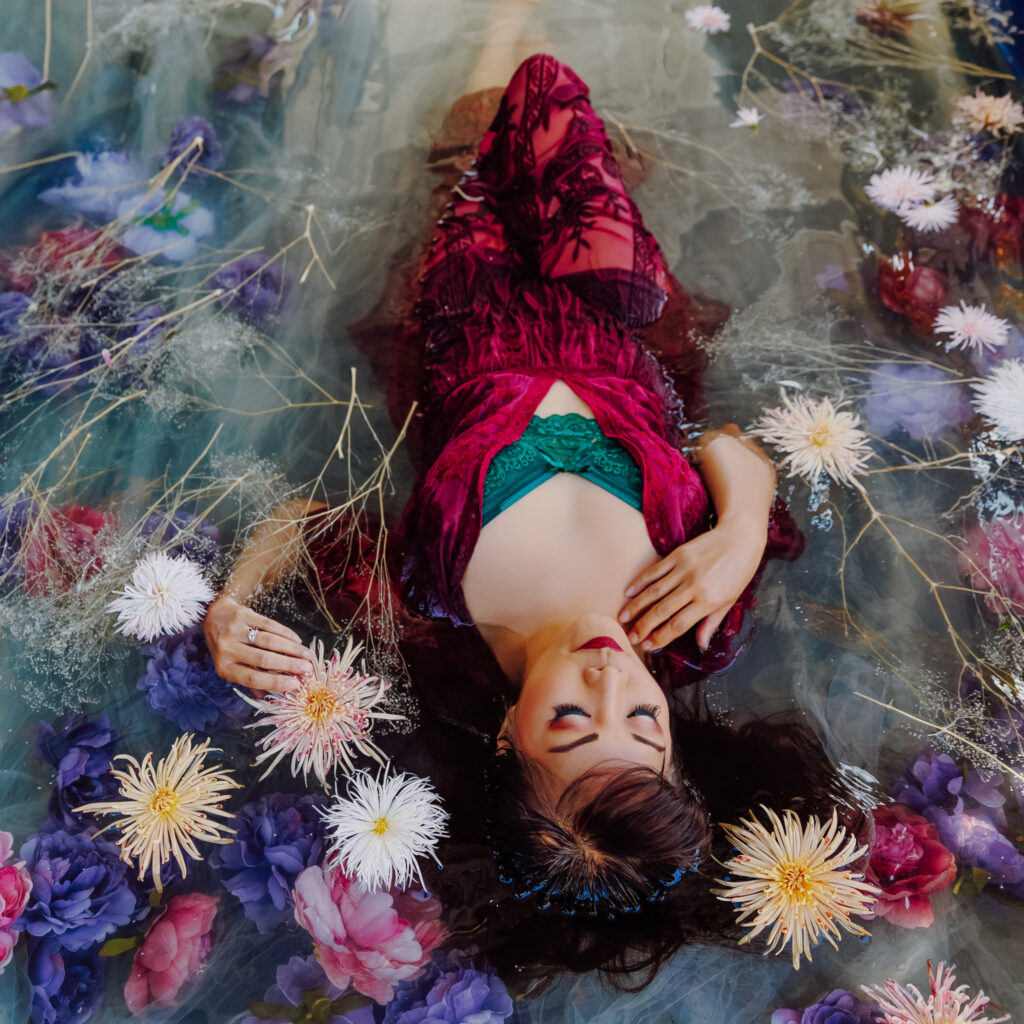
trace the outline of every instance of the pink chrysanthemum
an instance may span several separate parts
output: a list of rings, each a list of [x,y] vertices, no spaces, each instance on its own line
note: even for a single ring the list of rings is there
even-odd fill
[[[956,99],[956,109],[953,116],[954,123],[974,131],[988,130],[995,137],[1005,137],[1019,132],[1024,125],[1024,107],[1008,95],[992,96],[985,93],[978,86],[974,96],[961,96]]]
[[[935,193],[931,175],[926,172],[914,169],[907,165],[900,165],[895,168],[885,170],[871,176],[869,183],[865,188],[865,192],[874,203],[890,211],[901,213],[921,203],[933,201]]]
[[[708,34],[713,34],[730,30],[731,16],[717,5],[699,5],[685,11],[685,18],[690,28]]]
[[[902,210],[899,215],[905,224],[919,231],[928,232],[944,229],[956,222],[958,215],[958,205],[953,195],[948,195],[933,202],[924,202]]]
[[[263,779],[290,753],[293,778],[301,771],[304,781],[311,770],[326,789],[329,778],[340,765],[347,775],[355,769],[349,747],[384,764],[384,757],[369,737],[374,720],[401,720],[403,716],[372,710],[384,697],[390,685],[388,681],[368,674],[352,668],[362,645],[354,645],[350,637],[343,654],[333,651],[330,659],[325,659],[322,644],[318,639],[311,647],[314,658],[311,675],[292,691],[271,693],[261,701],[242,694],[243,698],[258,710],[257,719],[246,728],[267,727],[271,730],[257,741],[262,751],[255,761],[257,765],[270,760]]]
[[[1008,339],[1009,325],[1007,321],[987,312],[984,305],[976,306],[968,306],[962,299],[959,307],[950,305],[942,308],[939,312],[932,328],[936,334],[947,334],[951,337],[948,343],[950,348],[995,349],[1004,346]]]
[[[928,971],[931,992],[927,1000],[913,984],[899,985],[892,979],[888,979],[883,986],[862,986],[863,991],[878,1003],[885,1017],[885,1024],[999,1024],[1010,1020],[1010,1016],[982,1017],[977,1015],[987,1006],[993,1005],[980,988],[974,997],[970,999],[966,984],[953,989],[956,978],[951,967],[948,971],[942,961],[935,972],[929,960]]]

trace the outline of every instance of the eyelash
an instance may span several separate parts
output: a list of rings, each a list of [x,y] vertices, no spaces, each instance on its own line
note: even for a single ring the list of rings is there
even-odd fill
[[[571,714],[575,714],[587,717],[586,713],[583,708],[575,704],[561,704],[554,707],[555,716],[555,720],[559,719]],[[637,705],[631,712],[629,717],[641,715],[657,719],[660,712],[660,708],[652,704],[646,704],[644,705]]]
[[[660,711],[659,706],[647,704],[649,705],[639,705],[633,709],[630,716],[643,715],[656,719],[658,718]]]

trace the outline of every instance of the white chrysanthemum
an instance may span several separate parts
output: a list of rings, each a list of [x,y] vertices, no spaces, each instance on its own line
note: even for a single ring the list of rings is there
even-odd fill
[[[713,34],[730,30],[731,16],[718,5],[699,5],[684,12],[689,27],[708,34]]]
[[[904,223],[916,230],[928,232],[944,229],[956,222],[958,215],[958,205],[953,195],[948,195],[933,202],[923,202],[900,211],[899,215]]]
[[[446,822],[448,817],[429,781],[407,773],[391,774],[386,767],[375,777],[365,770],[354,774],[349,781],[347,798],[337,795],[331,805],[323,812],[330,849],[330,860],[340,865],[343,871],[356,877],[368,891],[386,890],[394,886],[406,887],[413,879],[424,885],[417,859],[428,854],[438,863],[435,850],[439,840],[447,834]]]
[[[972,386],[975,393],[973,403],[976,411],[992,423],[996,435],[1003,440],[1011,442],[1024,440],[1024,360],[1006,360],[993,369],[988,376]]]
[[[848,866],[867,852],[837,821],[836,811],[825,825],[812,815],[805,827],[792,809],[784,811],[782,821],[770,808],[764,808],[772,827],[770,831],[753,815],[738,826],[722,825],[738,853],[722,865],[732,874],[728,880],[718,880],[725,888],[713,891],[722,900],[734,904],[739,924],[750,920],[751,930],[739,941],[741,946],[768,929],[767,950],[779,952],[790,944],[794,969],[798,969],[801,955],[811,961],[810,948],[823,936],[835,949],[841,928],[850,934],[864,935],[868,933],[850,920],[851,915],[869,915],[881,891]]]
[[[916,170],[907,165],[900,165],[893,169],[888,169],[873,175],[865,189],[866,194],[876,204],[888,210],[899,213],[920,203],[933,201],[935,194],[931,173]]]
[[[730,125],[730,127],[738,127],[757,128],[764,115],[761,114],[756,107],[739,107],[737,110],[737,118]]]
[[[965,347],[990,350],[1004,346],[1008,340],[1009,322],[988,312],[984,306],[969,306],[962,300],[959,306],[946,306],[940,310],[933,325],[933,332],[950,335],[949,347],[954,348]]]
[[[205,607],[215,595],[197,565],[184,556],[170,556],[163,552],[150,552],[138,562],[120,596],[106,605],[106,611],[118,615],[116,630],[126,635],[148,642],[162,635],[177,633],[194,625],[201,617]]]
[[[855,474],[862,470],[872,454],[867,434],[859,427],[860,417],[842,409],[843,402],[836,405],[827,397],[817,401],[801,394],[792,400],[783,390],[782,397],[784,405],[766,411],[752,433],[786,453],[780,465],[788,468],[789,475],[802,477],[812,484],[824,473],[840,483],[853,484]]]
[[[930,994],[926,999],[914,984],[900,985],[888,978],[884,986],[861,986],[863,991],[878,1003],[885,1017],[886,1024],[1001,1024],[1011,1019],[1008,1014],[997,1017],[977,1016],[985,1007],[992,1004],[981,989],[972,999],[965,984],[953,989],[955,981],[954,968],[946,970],[943,962],[939,963],[938,969],[935,973],[929,960],[928,967]]]
[[[1008,94],[1001,96],[990,96],[978,87],[974,96],[961,96],[956,99],[956,109],[953,116],[954,123],[973,131],[987,130],[997,137],[1005,137],[1019,132],[1024,125],[1024,107]]]

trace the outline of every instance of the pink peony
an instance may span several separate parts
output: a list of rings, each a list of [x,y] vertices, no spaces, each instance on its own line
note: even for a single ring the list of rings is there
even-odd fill
[[[298,874],[293,892],[296,920],[314,939],[318,959],[331,983],[341,989],[351,986],[383,1005],[392,999],[397,982],[417,977],[429,959],[429,953],[445,939],[446,930],[439,920],[426,918],[412,925],[395,910],[392,894],[384,892],[367,892],[351,877],[344,874],[336,867],[325,869],[315,865]]]
[[[199,970],[211,946],[210,932],[220,898],[197,893],[174,896],[150,928],[134,959],[131,973],[124,990],[125,1002],[132,1013],[139,1014],[151,1003],[166,1007],[175,1005],[178,992],[187,979]]]
[[[882,888],[883,892],[873,909],[876,916],[885,918],[895,925],[906,928],[929,927],[935,919],[930,896],[949,887],[956,875],[955,857],[940,841],[934,825],[901,803],[885,807],[876,807],[873,811],[876,831],[865,879]]]
[[[26,591],[33,596],[44,596],[66,592],[75,586],[81,579],[91,577],[103,568],[102,555],[98,549],[101,533],[117,528],[117,520],[113,515],[85,506],[70,506],[50,513],[31,526],[22,550]]]
[[[17,934],[11,927],[25,909],[32,887],[31,876],[21,861],[14,864],[0,867],[0,972],[10,962],[17,939]],[[0,831],[0,865],[11,856],[13,839],[10,833]]]
[[[985,598],[986,605],[995,615],[1024,614],[1024,516],[1017,514],[1012,516],[1002,516],[986,521],[981,521],[968,532],[964,548],[959,557],[960,568],[970,577],[971,586],[980,591],[998,591]]]

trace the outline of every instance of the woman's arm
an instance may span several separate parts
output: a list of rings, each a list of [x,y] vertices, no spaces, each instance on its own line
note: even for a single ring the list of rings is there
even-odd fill
[[[697,461],[718,515],[715,527],[682,545],[637,576],[625,592],[627,600],[619,616],[623,623],[633,622],[629,638],[648,650],[662,648],[698,624],[697,644],[705,650],[715,630],[756,573],[766,545],[769,513],[775,492],[775,470],[761,449],[731,424],[721,430],[709,431],[701,438]]]
[[[258,690],[287,690],[297,687],[297,678],[308,673],[312,655],[293,631],[273,620],[254,612],[245,604],[262,589],[275,587],[293,571],[301,542],[303,521],[308,514],[327,508],[323,503],[300,499],[287,503],[257,528],[241,555],[227,584],[208,608],[204,622],[204,631],[217,673],[228,682]],[[250,630],[256,630],[254,640],[249,640]]]

